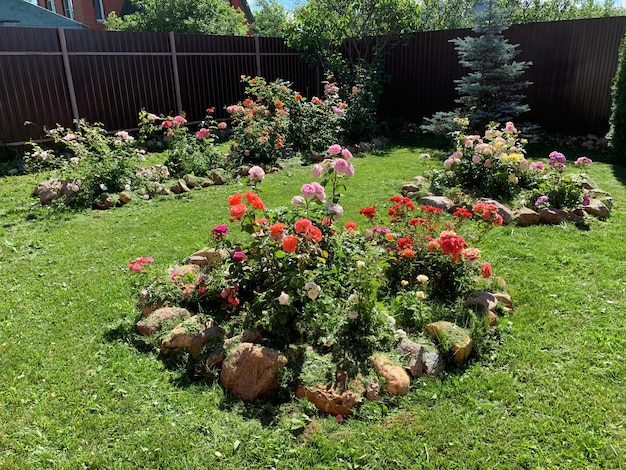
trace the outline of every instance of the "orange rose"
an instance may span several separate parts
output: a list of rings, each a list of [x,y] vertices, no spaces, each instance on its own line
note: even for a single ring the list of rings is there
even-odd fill
[[[247,206],[244,204],[236,204],[232,206],[231,205],[230,216],[237,220],[241,220],[241,219],[247,210]]]
[[[257,208],[261,210],[265,210],[266,208],[260,197],[254,193],[250,192],[246,192],[245,195],[247,202],[254,207]]]
[[[295,236],[290,235],[292,236],[287,236],[283,238],[282,245],[283,250],[288,253],[292,253],[296,250],[298,243],[298,238]]]
[[[234,194],[228,198],[228,203],[231,207],[232,206],[243,203],[242,202],[242,196],[240,193],[236,193]]]

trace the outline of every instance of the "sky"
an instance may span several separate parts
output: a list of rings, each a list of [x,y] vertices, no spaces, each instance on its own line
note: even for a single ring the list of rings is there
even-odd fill
[[[278,0],[278,1],[281,5],[287,9],[292,10],[294,9],[296,5],[304,2],[301,0]],[[252,10],[253,9],[255,8],[255,0],[248,0],[248,3]]]

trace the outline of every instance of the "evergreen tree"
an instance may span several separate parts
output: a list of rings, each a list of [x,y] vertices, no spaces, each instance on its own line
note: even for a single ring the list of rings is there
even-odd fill
[[[454,129],[452,119],[456,116],[470,119],[470,129],[480,133],[490,121],[501,123],[513,120],[530,109],[528,105],[520,103],[524,99],[523,90],[532,83],[519,79],[532,62],[520,62],[512,60],[518,53],[517,46],[509,43],[502,33],[510,26],[506,11],[498,7],[491,0],[486,9],[476,15],[473,31],[480,35],[476,37],[471,36],[450,40],[455,44],[460,64],[469,70],[467,74],[455,82],[459,98],[455,101],[461,106],[451,113],[436,113],[433,117],[426,120],[425,130],[438,133],[444,133]]]
[[[612,96],[612,111],[610,119],[610,129],[609,136],[611,140],[614,152],[619,161],[623,161],[626,154],[626,37],[624,37],[620,45],[619,52],[619,58],[617,71],[613,81]]]

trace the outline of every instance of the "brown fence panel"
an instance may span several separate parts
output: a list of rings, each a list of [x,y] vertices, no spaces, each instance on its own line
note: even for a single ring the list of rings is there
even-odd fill
[[[23,141],[41,136],[43,126],[54,127],[57,122],[72,122],[71,106],[66,93],[67,87],[57,33],[55,29],[9,28],[0,28],[0,142]]]
[[[541,125],[544,130],[574,133],[589,133],[606,134],[611,104],[610,93],[612,79],[616,71],[619,44],[626,28],[626,17],[607,18],[514,25],[504,33],[512,44],[519,44],[517,60],[531,60],[533,64],[523,77],[535,83],[525,91],[531,112],[519,118]],[[463,75],[464,71],[457,63],[457,55],[449,39],[471,35],[471,30],[451,30],[415,34],[407,48],[397,47],[390,51],[386,64],[386,72],[391,75],[391,82],[385,89],[380,110],[382,115],[404,118],[419,122],[437,111],[446,111],[454,108],[454,81]]]

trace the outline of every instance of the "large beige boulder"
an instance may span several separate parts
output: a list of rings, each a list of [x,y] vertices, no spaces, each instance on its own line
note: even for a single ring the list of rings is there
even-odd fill
[[[378,356],[374,356],[371,360],[372,365],[376,373],[381,377],[385,379],[385,388],[391,395],[398,396],[403,396],[408,394],[410,385],[410,378],[406,371],[400,366],[392,364],[388,358],[382,354]]]
[[[235,395],[247,401],[251,401],[264,394],[279,387],[277,377],[278,371],[287,364],[287,358],[277,350],[248,343],[241,343],[238,347],[228,354],[226,359],[223,363],[220,378],[220,383]]]

